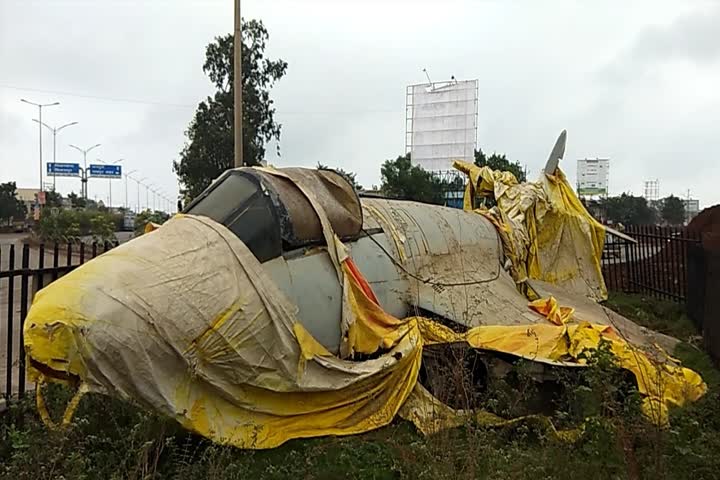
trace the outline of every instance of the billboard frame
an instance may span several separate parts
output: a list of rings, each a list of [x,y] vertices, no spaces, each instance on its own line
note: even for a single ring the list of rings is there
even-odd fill
[[[411,155],[411,160],[414,165],[419,165],[412,157],[414,134],[418,132],[414,127],[414,108],[419,105],[415,101],[415,89],[418,87],[424,87],[433,90],[438,90],[461,83],[467,83],[474,82],[474,94],[473,111],[471,114],[473,117],[473,136],[472,140],[473,152],[477,151],[478,112],[479,94],[479,79],[467,80],[459,80],[453,79],[446,81],[417,83],[406,86],[406,106],[405,129],[405,153]],[[459,115],[437,115],[429,118],[455,117]],[[453,128],[451,129],[433,130],[436,131],[459,131],[464,129]],[[448,170],[452,167],[448,164],[445,168],[429,170],[434,171]],[[433,159],[444,159],[448,157],[433,157]],[[442,103],[451,103],[449,102],[439,102]],[[465,145],[470,142],[464,142]]]

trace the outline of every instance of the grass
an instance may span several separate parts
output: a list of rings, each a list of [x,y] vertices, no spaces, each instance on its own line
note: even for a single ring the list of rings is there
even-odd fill
[[[641,295],[617,293],[612,293],[605,303],[606,306],[641,325],[685,341],[698,335],[698,331],[688,316],[683,305]]]
[[[720,467],[720,375],[705,353],[689,343],[680,343],[675,353],[685,364],[701,373],[709,386],[709,393],[695,404],[671,412],[671,427],[660,430],[645,422],[625,399],[608,410],[621,413],[597,413],[586,418],[580,439],[571,445],[555,439],[538,427],[524,423],[498,430],[471,425],[424,437],[405,421],[397,420],[387,427],[361,435],[291,441],[273,450],[249,451],[219,446],[187,432],[173,422],[114,399],[93,395],[84,398],[70,428],[62,432],[48,431],[38,419],[31,398],[15,405],[0,418],[0,478],[17,479],[180,479],[446,479],[487,478],[500,479],[633,479],[637,478],[702,480],[718,478]],[[686,339],[693,334],[675,307],[632,297],[612,298],[610,304],[636,321]],[[615,375],[603,366],[589,368],[587,382],[577,384],[575,393],[587,394],[590,384],[594,393],[613,383],[606,375]],[[57,419],[71,392],[56,386],[46,394],[49,409]],[[571,413],[559,408],[554,417],[557,422]]]

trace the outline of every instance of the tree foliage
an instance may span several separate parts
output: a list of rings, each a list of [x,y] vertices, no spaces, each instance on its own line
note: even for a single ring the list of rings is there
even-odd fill
[[[670,225],[682,225],[685,220],[685,207],[683,201],[679,198],[673,195],[671,195],[661,200],[660,207],[660,213],[663,220]]]
[[[144,230],[147,223],[155,223],[161,225],[170,218],[170,215],[162,211],[146,209],[136,215],[135,220],[135,229],[136,233],[142,233]]]
[[[122,223],[122,215],[87,209],[62,209],[56,210],[49,208],[44,208],[41,212],[40,219],[34,227],[36,233],[42,241],[51,242],[72,242],[79,241],[81,236],[92,236],[93,241],[115,241],[115,232]]]
[[[620,223],[624,225],[645,225],[657,223],[657,212],[650,206],[645,198],[631,195],[624,193],[616,197],[608,197],[600,201],[600,207],[604,212],[607,221],[615,224]]]
[[[215,39],[206,49],[206,58],[203,69],[217,90],[214,95],[201,102],[186,132],[187,141],[180,155],[180,160],[173,163],[173,167],[181,182],[186,199],[194,198],[224,171],[233,165],[234,96],[233,79],[233,35],[229,34]],[[269,34],[261,21],[243,21],[242,75],[243,103],[243,158],[247,165],[258,165],[264,157],[266,142],[280,137],[281,127],[275,120],[275,110],[269,94],[270,87],[286,73],[287,64],[284,60],[268,60],[264,54]]]
[[[511,172],[519,182],[526,182],[526,174],[519,162],[512,162],[503,154],[494,153],[488,157],[481,149],[475,151],[475,164],[480,167],[487,166],[494,170],[507,171]]]
[[[24,203],[17,198],[17,190],[15,182],[0,183],[0,221],[9,223],[13,220],[19,220],[25,218],[26,214],[26,209]]]
[[[356,173],[345,170],[341,168],[331,168],[325,165],[318,161],[317,169],[333,170],[342,176],[358,191],[363,189],[362,185],[357,182],[356,177]]]
[[[50,190],[45,192],[45,207],[62,207],[62,195],[54,190]]]
[[[443,204],[446,186],[440,178],[416,165],[412,165],[409,153],[403,156],[399,156],[394,160],[386,160],[381,167],[381,178],[382,182],[381,189],[384,195],[391,197],[436,204]]]

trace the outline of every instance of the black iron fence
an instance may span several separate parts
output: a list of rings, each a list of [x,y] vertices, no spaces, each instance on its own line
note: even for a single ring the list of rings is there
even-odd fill
[[[608,290],[630,293],[640,293],[666,300],[687,304],[696,292],[689,287],[697,273],[699,259],[692,256],[698,248],[702,250],[700,236],[684,228],[653,226],[630,226],[623,232],[635,241],[609,234],[606,239],[602,260],[602,268]]]
[[[55,243],[50,246],[24,243],[0,245],[0,379],[2,383],[0,387],[0,397],[7,401],[17,396],[22,398],[28,388],[25,373],[25,357],[23,333],[23,325],[35,293],[52,281],[76,268],[80,265],[115,246],[117,243],[63,244]]]

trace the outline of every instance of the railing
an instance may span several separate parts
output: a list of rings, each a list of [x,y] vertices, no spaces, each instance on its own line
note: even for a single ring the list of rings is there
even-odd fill
[[[4,380],[0,386],[0,397],[8,401],[16,396],[22,398],[28,388],[25,375],[25,357],[23,333],[23,325],[35,293],[49,283],[116,245],[107,242],[87,244],[64,244],[54,243],[49,249],[43,243],[36,246],[25,243],[0,245],[0,380]]]
[[[693,251],[701,246],[700,236],[683,228],[652,226],[630,226],[623,232],[636,241],[636,243],[611,234],[606,239],[602,260],[602,268],[608,290],[633,293],[642,293],[658,298],[686,304],[694,293],[689,287],[697,267],[697,262],[693,256]]]

